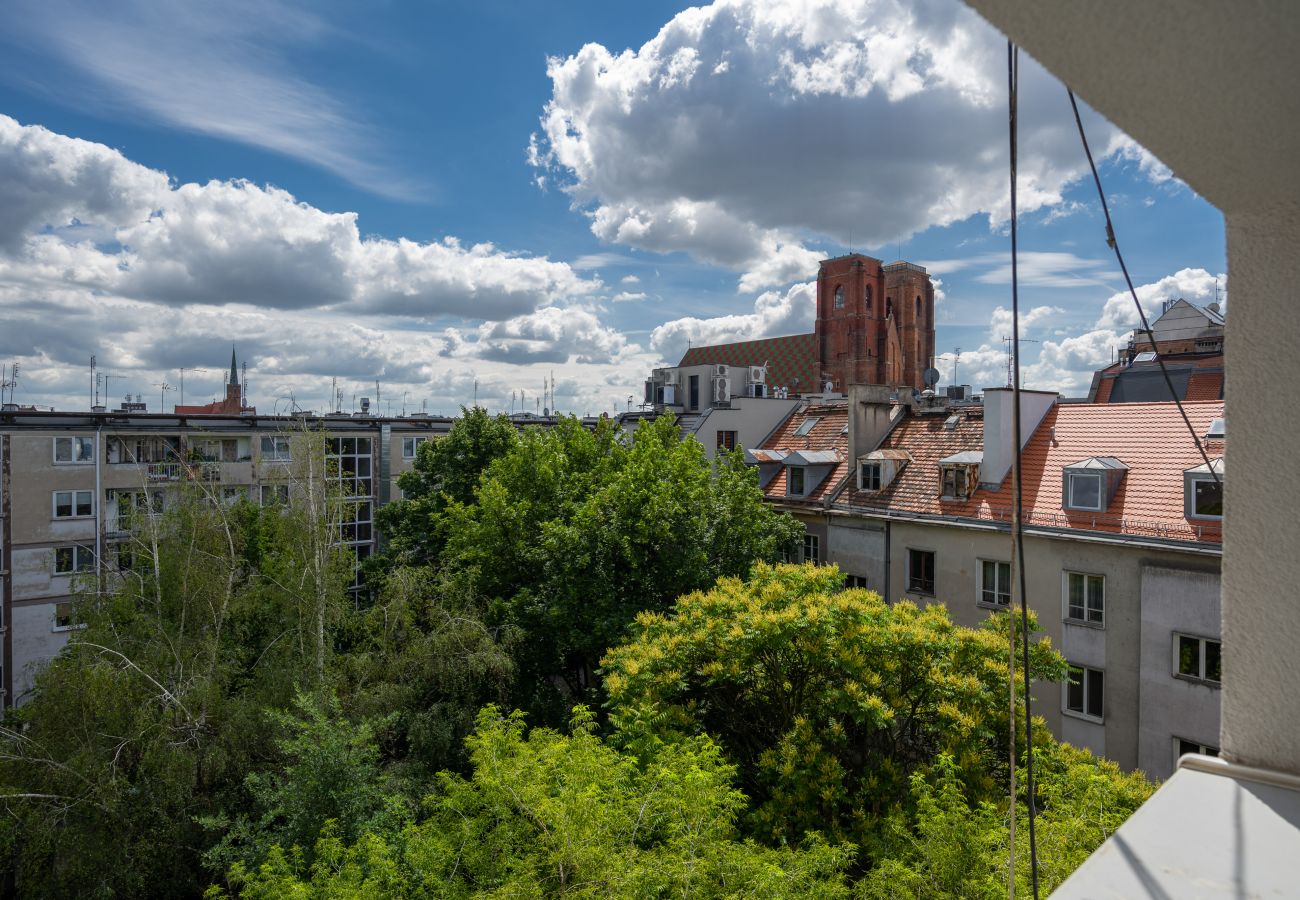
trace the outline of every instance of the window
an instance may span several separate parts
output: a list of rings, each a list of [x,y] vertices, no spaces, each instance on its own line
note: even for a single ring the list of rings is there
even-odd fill
[[[264,460],[279,461],[287,461],[291,459],[290,443],[288,437],[264,436],[260,438],[261,455]]]
[[[1084,666],[1070,665],[1065,689],[1066,699],[1065,705],[1066,711],[1099,721],[1103,719],[1104,705],[1104,673],[1100,670]]]
[[[289,486],[285,484],[260,485],[260,504],[263,506],[269,506],[279,504],[287,504],[289,501]]]
[[[94,549],[87,546],[78,545],[74,546],[54,548],[54,575],[69,575],[79,572],[94,570],[95,564]]]
[[[689,408],[694,409],[699,409],[699,375],[691,375],[689,378]]]
[[[811,534],[805,534],[803,546],[803,562],[810,562],[815,564],[820,562],[819,551],[819,536]]]
[[[965,467],[953,466],[941,467],[941,499],[966,499],[968,495],[968,472]]]
[[[834,309],[840,309],[845,306],[845,295],[843,286],[837,286],[834,292]]]
[[[1187,754],[1204,755],[1218,758],[1220,752],[1219,748],[1180,738],[1174,736],[1173,741],[1175,749],[1175,768],[1179,758]]]
[[[735,450],[737,441],[737,432],[733,430],[725,431],[721,430],[717,432],[717,449]]]
[[[75,618],[73,602],[69,601],[56,603],[52,626],[52,630],[56,632],[67,631],[85,627],[85,623],[78,623]]]
[[[818,417],[808,417],[798,427],[795,432],[795,436],[807,436],[814,428],[821,419]]]
[[[94,461],[94,439],[90,437],[55,437],[54,442],[54,463],[69,464],[89,463]]]
[[[879,491],[881,487],[881,465],[877,462],[865,462],[860,464],[859,473],[859,489],[869,491]]]
[[[1104,576],[1073,572],[1066,572],[1067,620],[1072,622],[1100,625],[1104,625],[1105,580]]]
[[[1180,634],[1174,634],[1174,672],[1180,676],[1218,685],[1221,681],[1221,641]]]
[[[419,445],[424,443],[429,439],[426,437],[404,437],[402,440],[402,453],[403,459],[412,460],[416,458]]]
[[[1220,519],[1223,514],[1223,484],[1221,479],[1217,481],[1211,476],[1191,476],[1189,482],[1190,517]]]
[[[1103,508],[1102,503],[1102,477],[1098,474],[1067,473],[1067,499],[1066,504],[1067,508],[1095,511],[1099,511]]]
[[[801,467],[788,467],[788,476],[787,495],[803,495],[805,492],[805,468]]]
[[[935,591],[935,555],[933,551],[913,549],[909,548],[907,558],[908,569],[907,576],[908,592],[919,593],[933,595]]]
[[[1010,562],[979,560],[979,602],[986,605],[1004,607],[1010,605],[1011,591],[1011,581]]]
[[[848,589],[869,589],[869,584],[868,579],[864,576],[850,574],[846,575],[845,586]]]
[[[53,492],[53,508],[54,518],[68,518],[89,517],[94,514],[93,491],[86,490],[82,491],[59,491]]]

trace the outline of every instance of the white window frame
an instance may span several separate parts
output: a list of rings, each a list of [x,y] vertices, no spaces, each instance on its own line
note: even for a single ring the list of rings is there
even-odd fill
[[[807,493],[807,467],[801,466],[791,466],[787,468],[787,475],[786,492],[788,496],[805,496]],[[793,484],[796,471],[799,475],[799,490],[794,490]]]
[[[803,543],[801,550],[801,562],[811,562],[815,564],[820,564],[820,541],[818,535],[810,533],[805,533]],[[811,548],[811,554],[808,552]]]
[[[1062,574],[1062,590],[1064,621],[1070,624],[1104,629],[1106,614],[1106,575],[1073,570],[1065,570]],[[1074,576],[1083,579],[1082,616],[1075,616],[1071,611],[1071,580]],[[1100,579],[1101,587],[1101,606],[1098,620],[1091,618],[1091,610],[1089,606],[1089,584],[1092,579]]]
[[[1010,608],[1010,601],[1012,593],[1011,576],[1011,567],[1009,561],[977,558],[976,599],[977,605],[987,608],[1001,610]],[[999,600],[989,601],[984,597],[987,587],[985,580],[985,565],[995,565],[995,582],[1001,582],[1001,567],[1006,566],[1006,602]],[[998,589],[1001,585],[995,583],[993,590],[995,598],[1000,597],[1004,592]]]
[[[808,417],[803,420],[794,433],[794,436],[805,436],[809,435],[819,422],[821,417]]]
[[[71,435],[73,436],[55,436],[52,441],[52,460],[55,465],[82,465],[93,464],[95,452],[95,438],[87,436]],[[59,459],[59,446],[61,442],[67,442],[69,459],[64,460]],[[84,448],[88,448],[86,457],[81,455]]]
[[[1212,745],[1208,745],[1192,740],[1173,735],[1172,741],[1174,766],[1175,770],[1182,755],[1191,754],[1218,757],[1221,752],[1220,748]],[[1190,744],[1194,749],[1184,749],[1181,744]]]
[[[95,498],[93,490],[73,490],[52,491],[52,519],[61,520],[94,518],[95,513]],[[58,514],[59,500],[59,495],[69,495],[69,504],[72,510],[71,514],[65,516]],[[80,505],[79,500],[81,496],[89,497],[89,511],[81,514],[77,511]]]
[[[1172,673],[1175,678],[1219,688],[1222,684],[1222,639],[1174,631],[1172,635]],[[1198,642],[1197,652],[1198,674],[1189,674],[1181,671],[1181,643],[1184,639]],[[1219,646],[1220,664],[1220,678],[1216,680],[1208,677],[1207,644],[1215,644]]]
[[[290,442],[288,437],[277,435],[262,435],[259,442],[260,458],[265,461],[287,462],[292,460]],[[267,449],[269,443],[271,449]]]
[[[1062,684],[1062,714],[1096,723],[1103,723],[1105,716],[1105,670],[1100,668],[1074,663],[1068,663],[1067,677]],[[1088,712],[1092,691],[1088,675],[1091,671],[1097,673],[1101,676],[1101,714],[1097,715]],[[1069,692],[1071,685],[1070,673],[1074,670],[1079,670],[1081,674],[1081,709],[1076,710],[1069,706]]]
[[[77,544],[54,548],[54,559],[52,571],[55,576],[68,576],[95,570],[94,548],[86,545]],[[59,564],[60,551],[71,551],[72,568],[68,569],[60,569]],[[83,560],[83,556],[88,558],[88,562]]]
[[[1187,517],[1193,519],[1215,521],[1223,520],[1222,514],[1217,515],[1201,513],[1196,510],[1196,485],[1203,482],[1214,483],[1215,479],[1213,475],[1207,474],[1192,474],[1187,477],[1186,484],[1187,498],[1186,496]],[[1222,485],[1222,476],[1218,480]]]
[[[918,594],[926,596],[937,596],[937,553],[933,549],[908,547],[905,558],[905,583],[908,593]],[[912,553],[929,553],[931,560],[931,585],[929,589],[913,588]]]
[[[413,460],[417,458],[419,446],[428,440],[428,436],[404,436],[402,439],[402,458],[405,460]]]
[[[876,492],[881,490],[884,482],[883,475],[883,464],[878,461],[865,461],[859,463],[858,482],[858,486],[859,490]],[[875,471],[874,486],[868,486],[868,479],[864,478],[864,470],[870,467]]]
[[[71,614],[73,601],[69,600],[55,602],[52,614],[51,623],[51,632],[67,632],[86,628],[86,623],[73,621]],[[60,608],[65,608],[69,612],[67,624],[59,624],[60,614]]]
[[[1067,493],[1065,507],[1070,509],[1094,512],[1099,512],[1105,510],[1106,490],[1105,480],[1100,472],[1072,472],[1066,471],[1066,478]],[[1095,506],[1083,505],[1075,501],[1075,480],[1085,478],[1095,480],[1097,487],[1097,502]]]
[[[845,589],[859,589],[870,590],[869,579],[865,576],[851,574],[845,574]]]

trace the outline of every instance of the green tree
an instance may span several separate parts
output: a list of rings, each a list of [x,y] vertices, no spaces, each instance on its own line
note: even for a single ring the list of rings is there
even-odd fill
[[[941,753],[952,754],[976,793],[996,789],[1006,770],[1007,616],[992,618],[986,628],[970,629],[953,625],[943,605],[886,604],[876,593],[842,589],[843,576],[833,567],[758,565],[749,579],[723,578],[713,589],[680,598],[671,614],[644,613],[637,617],[634,639],[608,652],[603,662],[612,720],[625,742],[644,751],[689,734],[713,734],[740,767],[741,785],[756,804],[750,821],[757,834],[773,840],[796,840],[812,830],[870,846],[878,819],[908,799],[909,776],[932,765]],[[1064,661],[1041,639],[1032,646],[1031,667],[1034,678],[1060,679]]]
[[[600,699],[597,664],[605,649],[624,639],[635,614],[643,610],[666,610],[677,596],[711,584],[719,577],[745,574],[755,560],[774,560],[799,539],[800,525],[765,506],[755,473],[734,456],[711,465],[697,441],[683,441],[673,419],[667,416],[642,424],[626,439],[607,421],[589,431],[575,418],[562,418],[551,430],[530,429],[510,452],[491,464],[480,481],[476,504],[449,506],[446,562],[491,604],[497,621],[521,629],[518,702],[554,723],[573,703]]]
[[[474,770],[469,780],[445,774],[429,803],[430,817],[395,834],[373,832],[350,844],[328,830],[317,845],[315,865],[308,865],[299,852],[277,850],[257,870],[236,866],[231,878],[243,898],[381,896],[403,898],[535,897],[638,898],[663,896],[785,898],[834,898],[848,896],[842,873],[852,856],[851,850],[812,839],[801,849],[770,849],[736,838],[735,823],[745,799],[731,784],[734,773],[711,741],[701,737],[674,744],[644,764],[611,748],[596,735],[592,716],[579,707],[570,736],[539,727],[526,734],[521,713],[502,716],[492,706],[484,710],[469,744]]]
[[[443,514],[450,504],[473,504],[481,474],[492,462],[508,453],[519,441],[518,431],[505,415],[492,417],[483,408],[461,408],[461,415],[446,436],[429,440],[419,445],[413,469],[399,476],[398,483],[403,497],[376,510],[376,523],[388,542],[387,564],[434,565],[440,558],[447,535]],[[378,561],[372,569],[383,568],[385,561]]]

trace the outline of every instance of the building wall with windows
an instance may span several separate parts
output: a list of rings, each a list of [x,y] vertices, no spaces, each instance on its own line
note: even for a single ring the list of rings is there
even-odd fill
[[[125,530],[127,511],[164,508],[180,486],[198,484],[217,502],[234,502],[242,496],[263,504],[284,501],[293,489],[294,445],[299,433],[324,442],[334,462],[334,476],[350,500],[340,536],[362,559],[378,549],[380,539],[373,526],[374,509],[383,498],[400,496],[393,482],[415,462],[405,457],[406,445],[447,433],[452,420],[422,416],[391,419],[343,416],[295,417],[132,414],[123,412],[47,413],[0,410],[0,627],[4,638],[0,674],[4,705],[19,704],[31,688],[33,671],[57,654],[75,628],[71,603],[80,580],[93,586],[97,572],[109,572]]]

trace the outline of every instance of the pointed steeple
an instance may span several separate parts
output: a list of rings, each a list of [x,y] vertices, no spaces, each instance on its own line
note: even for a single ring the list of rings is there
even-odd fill
[[[229,379],[228,384],[233,385],[237,385],[239,382],[235,350],[234,346],[232,344],[232,354]]]

